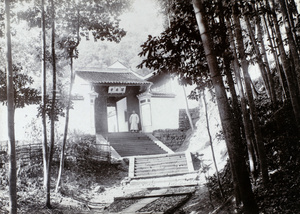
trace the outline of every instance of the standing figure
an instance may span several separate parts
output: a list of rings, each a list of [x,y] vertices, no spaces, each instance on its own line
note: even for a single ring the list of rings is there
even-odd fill
[[[134,112],[136,111],[132,111],[132,113],[129,119],[130,125],[130,131],[133,132],[138,132],[139,116]]]

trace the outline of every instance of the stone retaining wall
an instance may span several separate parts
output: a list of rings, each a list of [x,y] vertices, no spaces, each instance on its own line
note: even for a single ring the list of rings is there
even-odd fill
[[[179,114],[179,129],[175,129],[157,130],[153,131],[153,136],[154,136],[159,140],[162,142],[172,150],[175,151],[181,147],[185,140],[187,131],[190,129],[190,124],[185,109],[180,109]],[[189,109],[194,126],[199,117],[199,108]]]
[[[184,109],[180,109],[179,114],[179,129],[184,131],[188,131],[186,130],[190,129],[190,125],[188,117],[186,113],[186,110]],[[196,122],[199,118],[199,109],[197,108],[193,108],[195,109],[191,109],[189,110],[194,126]]]
[[[186,131],[184,131],[177,129],[171,129],[169,130],[155,130],[153,133],[153,134],[156,138],[162,142],[172,150],[175,151],[182,145],[186,137]]]

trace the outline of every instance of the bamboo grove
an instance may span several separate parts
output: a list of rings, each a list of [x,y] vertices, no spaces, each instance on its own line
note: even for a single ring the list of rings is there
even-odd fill
[[[168,73],[179,76],[182,84],[195,84],[196,88],[190,97],[198,100],[207,88],[212,88],[217,102],[230,162],[237,206],[242,204],[245,213],[258,213],[258,207],[255,200],[252,188],[252,182],[261,180],[266,188],[269,184],[269,165],[266,155],[266,142],[262,128],[265,122],[261,120],[259,101],[267,107],[268,119],[272,118],[276,124],[272,129],[274,134],[281,126],[280,113],[283,108],[291,108],[292,120],[291,132],[300,133],[300,25],[299,4],[293,0],[188,0],[165,0],[158,1],[166,18],[165,30],[157,37],[149,36],[142,46],[139,54],[143,59],[138,68],[147,67],[159,73]],[[126,5],[125,1],[45,1],[34,1],[34,7],[20,15],[32,26],[41,28],[41,46],[36,55],[41,64],[42,85],[41,112],[43,124],[43,152],[44,184],[46,191],[46,207],[51,207],[50,198],[51,164],[55,133],[57,79],[59,79],[59,61],[66,58],[70,66],[70,93],[72,89],[73,77],[73,59],[79,56],[77,47],[86,32],[92,32],[94,39],[119,42],[126,32],[119,28],[119,22],[117,18]],[[14,116],[13,67],[10,21],[17,19],[12,11],[13,6],[24,1],[14,1],[4,0],[5,9],[1,9],[0,37],[6,36],[7,103],[8,113],[10,172],[10,213],[16,213],[17,209]],[[249,73],[252,67],[261,75],[262,88],[257,88]],[[49,116],[51,132],[49,140],[47,134],[47,116]],[[61,168],[63,168],[63,152],[68,129],[66,125],[62,154]],[[68,112],[70,108],[70,98],[66,107],[66,124],[68,124]],[[61,172],[56,186],[59,190]]]
[[[4,37],[4,28],[6,35],[6,49],[7,93],[6,100],[1,99],[1,102],[7,102],[8,116],[9,153],[10,165],[9,169],[10,185],[10,213],[17,213],[16,160],[15,149],[14,112],[15,108],[20,107],[14,103],[14,94],[13,81],[14,72],[13,68],[18,64],[17,60],[13,61],[16,56],[12,56],[12,52],[17,53],[17,47],[14,51],[12,47],[11,35],[13,34],[10,25],[20,21],[26,21],[30,29],[40,28],[41,36],[41,46],[37,48],[33,54],[37,62],[36,64],[41,64],[40,70],[42,78],[41,89],[41,97],[37,96],[34,97],[35,103],[42,101],[38,112],[42,119],[43,138],[42,142],[43,154],[43,165],[45,196],[45,201],[46,207],[51,208],[51,199],[50,195],[51,189],[52,162],[56,137],[55,132],[56,123],[59,115],[63,115],[64,107],[67,113],[64,137],[64,141],[61,146],[62,148],[61,167],[63,169],[64,152],[68,131],[69,110],[71,107],[71,91],[74,78],[73,69],[73,59],[79,56],[77,48],[80,42],[80,36],[84,37],[90,32],[93,36],[95,40],[105,40],[113,42],[119,42],[126,32],[119,27],[119,21],[118,17],[128,5],[128,1],[56,1],[52,0],[47,2],[43,0],[39,1],[24,0],[16,1],[9,1],[7,0],[0,5],[0,37]],[[70,81],[68,97],[68,101],[66,105],[58,99],[60,89],[59,80],[63,75],[64,67],[70,60]],[[56,190],[60,185],[60,181],[62,174],[61,168],[59,175]],[[50,127],[47,127],[47,121],[50,121]],[[50,134],[46,133],[50,128]],[[30,83],[30,79],[26,80]]]
[[[148,40],[142,45],[142,52],[138,55],[146,57],[139,66],[151,68],[159,72],[170,73],[180,77],[182,84],[196,84],[197,87],[191,97],[197,98],[201,93],[197,92],[213,86],[215,95],[217,101],[225,139],[227,146],[235,188],[237,204],[243,203],[245,213],[258,213],[258,209],[254,199],[249,177],[253,180],[261,178],[266,187],[269,181],[268,166],[266,155],[264,137],[261,129],[262,123],[259,118],[256,101],[262,95],[264,102],[269,103],[269,112],[279,125],[278,112],[285,106],[291,107],[294,120],[291,129],[296,133],[300,133],[300,113],[299,104],[300,100],[299,91],[300,87],[299,42],[299,14],[294,0],[256,0],[224,1],[218,0],[208,1],[204,0],[184,1],[184,2],[172,0],[161,3],[168,18],[167,19],[168,24],[164,32],[159,36],[155,37],[149,36]],[[254,65],[261,76],[264,90],[258,92],[249,74],[249,67]],[[246,160],[249,164],[250,176],[247,169]],[[242,154],[245,148],[248,155]]]

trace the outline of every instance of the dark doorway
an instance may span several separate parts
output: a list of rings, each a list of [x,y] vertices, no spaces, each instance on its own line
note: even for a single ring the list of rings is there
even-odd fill
[[[108,97],[107,102],[107,114],[108,128],[108,132],[127,132],[129,131],[128,124],[127,105],[127,98],[125,97]]]

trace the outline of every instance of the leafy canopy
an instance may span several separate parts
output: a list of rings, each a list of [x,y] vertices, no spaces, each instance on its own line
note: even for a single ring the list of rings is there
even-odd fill
[[[169,14],[171,16],[169,26],[160,36],[156,37],[149,36],[147,41],[141,46],[143,50],[138,54],[147,58],[137,67],[141,68],[146,67],[154,70],[158,73],[170,73],[179,77],[182,84],[196,84],[199,86],[210,84],[210,80],[208,67],[201,39],[192,4],[188,1],[173,1]],[[219,66],[221,69],[223,66],[223,54],[228,47],[229,49],[229,43],[224,40],[222,35],[226,35],[226,27],[220,22],[215,21],[216,16],[220,16],[220,4],[209,1],[205,3],[210,5],[206,7],[209,23],[209,30],[214,32],[214,48],[218,58]]]
[[[13,69],[14,73],[13,77],[14,93],[14,98],[15,108],[22,108],[26,106],[24,105],[38,104],[39,102],[39,92],[37,89],[29,87],[34,83],[32,82],[34,82],[32,77],[31,77],[26,74],[22,73],[22,67],[17,65],[13,65]],[[7,99],[7,89],[6,74],[7,73],[2,70],[0,70],[0,102],[5,103],[6,103]]]

